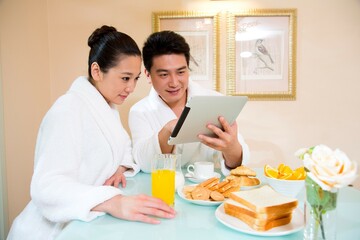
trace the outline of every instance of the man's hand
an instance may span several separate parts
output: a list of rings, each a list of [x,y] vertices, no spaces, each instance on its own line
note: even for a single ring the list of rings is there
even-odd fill
[[[238,129],[236,121],[231,125],[226,121],[224,117],[219,117],[219,121],[221,124],[224,130],[223,130],[212,124],[208,124],[207,128],[213,132],[218,138],[209,137],[201,134],[198,136],[202,143],[214,149],[222,152],[225,160],[226,166],[230,168],[234,168],[241,165],[242,159],[242,147],[238,140]]]

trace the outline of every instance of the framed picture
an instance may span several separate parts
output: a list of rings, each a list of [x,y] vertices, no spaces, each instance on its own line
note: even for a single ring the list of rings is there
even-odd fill
[[[233,13],[227,13],[227,74],[226,91],[227,95],[246,95],[252,100],[296,100],[296,94],[296,20],[297,9],[270,9],[258,10],[256,9]]]
[[[206,88],[220,91],[219,74],[219,61],[218,56],[219,52],[219,48],[218,44],[219,40],[218,16],[216,13],[208,12],[178,11],[167,11],[165,12],[154,12],[152,16],[153,32],[156,32],[166,30],[170,30],[180,34],[185,38],[190,47],[190,60],[189,64],[190,72],[190,78],[194,81]]]

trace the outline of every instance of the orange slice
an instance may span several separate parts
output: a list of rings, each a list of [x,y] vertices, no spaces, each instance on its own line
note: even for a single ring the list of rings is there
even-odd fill
[[[301,172],[305,172],[305,170],[303,166],[301,167],[300,167],[294,170],[295,171]]]
[[[280,164],[279,164],[278,168],[278,172],[282,172],[282,170],[285,166],[286,165],[282,163]]]
[[[301,180],[305,179],[306,175],[304,168],[305,167],[300,167],[294,170],[294,175],[296,176],[296,180]]]
[[[264,172],[266,176],[274,178],[278,178],[278,170],[273,168],[270,166],[266,164],[264,167]]]
[[[293,172],[293,170],[288,166],[284,166],[280,172],[282,175],[291,175]]]
[[[291,173],[289,174],[285,174],[279,177],[279,179],[288,180],[293,180],[293,174]]]

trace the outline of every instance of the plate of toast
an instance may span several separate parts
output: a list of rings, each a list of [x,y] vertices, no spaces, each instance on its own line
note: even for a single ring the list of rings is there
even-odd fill
[[[243,190],[250,188],[256,188],[260,186],[260,180],[256,176],[256,172],[251,169],[243,165],[231,170],[230,174],[221,181],[220,176],[216,175],[199,183],[200,184],[187,185],[177,190],[178,195],[183,199],[191,203],[208,206],[211,205],[220,205],[223,201],[229,197],[231,193],[236,191]]]
[[[216,175],[199,183],[200,184],[187,185],[177,190],[178,195],[183,199],[191,203],[208,206],[211,205],[220,205],[225,199],[229,198],[230,194],[233,192],[250,188],[255,188],[260,186],[260,180],[256,176],[256,172],[249,168],[242,165],[230,171],[230,175],[226,177],[221,181],[220,176]]]
[[[264,185],[258,188],[244,191],[233,192],[227,200],[216,209],[215,214],[218,221],[228,227],[243,233],[260,236],[280,236],[290,234],[301,230],[304,225],[304,214],[298,207],[298,200],[295,198],[285,196],[278,193],[268,185]]]
[[[186,185],[181,188],[178,188],[177,191],[178,195],[184,200],[190,203],[206,206],[216,206],[222,204],[224,200],[224,196],[220,193],[213,191],[211,191],[203,187],[199,187],[196,183],[191,185]]]

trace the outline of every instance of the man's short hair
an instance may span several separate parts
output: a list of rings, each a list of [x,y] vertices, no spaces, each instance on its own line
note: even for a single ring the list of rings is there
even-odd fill
[[[172,31],[162,31],[160,32],[155,32],[149,36],[144,44],[142,54],[143,52],[143,59],[146,70],[150,72],[150,70],[153,64],[153,58],[157,56],[171,54],[184,54],[188,66],[189,66],[190,54],[190,48],[184,37]]]

